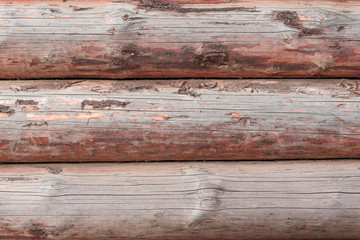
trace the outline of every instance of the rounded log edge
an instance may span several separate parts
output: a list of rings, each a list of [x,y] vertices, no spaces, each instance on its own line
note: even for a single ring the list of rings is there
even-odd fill
[[[238,162],[114,163],[70,164],[18,164],[1,165],[0,172],[0,239],[5,240],[51,240],[148,239],[168,239],[179,240],[183,239],[296,240],[312,240],[316,239],[331,240],[360,240],[360,175],[359,160],[339,160],[337,161],[274,161]]]
[[[357,1],[341,1],[331,0],[301,1],[266,0],[244,1],[196,0],[192,1],[142,0],[97,0],[93,1],[81,0],[1,0],[0,5],[0,79],[47,78],[208,78],[329,78],[340,77],[357,78],[360,73],[360,48],[358,43],[360,34],[360,7]]]
[[[192,160],[246,160],[360,158],[360,131],[359,84],[356,80],[340,79],[310,80],[306,79],[283,80],[190,80],[106,81],[63,80],[55,81],[0,81],[0,96],[0,161],[5,162],[41,162],[130,161]]]

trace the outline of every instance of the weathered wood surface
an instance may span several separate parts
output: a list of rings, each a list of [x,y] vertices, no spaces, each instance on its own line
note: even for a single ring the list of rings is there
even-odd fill
[[[360,161],[339,160],[335,161],[228,162],[200,163],[135,163],[32,165],[3,165],[0,169],[0,236],[1,240],[82,239],[86,240],[113,239],[200,239],[293,240],[297,239],[306,240],[322,239],[327,240],[360,239]]]
[[[308,159],[347,158],[360,158],[360,85],[356,81],[332,79],[314,80],[222,80],[124,81],[48,81],[0,81],[0,161],[5,162],[96,161],[184,160]]]
[[[360,73],[360,1],[319,0],[310,1],[258,0],[253,1],[189,0],[170,1],[162,0],[104,0],[93,1],[85,0],[1,0],[0,5],[0,78],[131,78],[196,77],[227,78],[240,77],[244,78],[333,77],[358,77]]]

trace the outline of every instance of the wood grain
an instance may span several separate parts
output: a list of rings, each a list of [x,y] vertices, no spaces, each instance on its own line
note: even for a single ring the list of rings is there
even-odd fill
[[[14,79],[21,78],[182,78],[186,77],[235,78],[295,78],[358,77],[360,73],[360,4],[356,1],[320,0],[307,1],[261,0],[250,1],[160,0],[94,0],[1,0],[0,5],[0,78]]]
[[[97,81],[60,80],[56,81],[0,81],[0,158],[2,162],[57,162],[102,161],[218,160],[316,159],[341,158],[360,158],[360,86],[357,81],[344,79],[306,80],[204,80]]]
[[[360,239],[360,176],[359,161],[340,160],[338,161],[220,162],[197,163],[193,162],[183,163],[67,164],[3,165],[0,169],[0,239],[5,240],[20,240],[59,239],[63,240],[136,239],[186,239],[289,240],[312,240],[316,239],[333,240],[353,240]]]

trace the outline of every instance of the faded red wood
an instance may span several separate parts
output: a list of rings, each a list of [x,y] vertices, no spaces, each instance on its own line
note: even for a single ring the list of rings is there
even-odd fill
[[[8,164],[0,167],[0,240],[80,240],[127,239],[180,240],[184,239],[265,240],[358,240],[360,235],[360,178],[359,161],[340,160],[336,161],[225,162],[150,163],[98,164]]]
[[[310,1],[259,0],[253,1],[223,1],[187,0],[175,1],[157,0],[121,1],[99,0],[93,1],[77,0],[1,0],[0,5],[0,78],[159,78],[170,77],[174,78],[191,77],[231,78],[236,77],[249,78],[261,77],[270,78],[305,77],[358,77],[360,73],[360,4],[356,1],[318,0]]]
[[[357,81],[332,79],[316,80],[176,80],[172,81],[160,80],[144,81],[140,80],[128,81],[49,81],[0,81],[0,132],[0,158],[2,162],[37,162],[120,161],[173,160],[239,160],[360,158],[360,85]]]

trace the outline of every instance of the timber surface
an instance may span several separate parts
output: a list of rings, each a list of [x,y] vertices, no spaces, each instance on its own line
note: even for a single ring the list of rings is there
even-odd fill
[[[94,1],[84,0],[1,0],[0,5],[0,78],[175,78],[191,77],[200,78],[208,77],[215,78],[269,78],[358,77],[360,73],[360,5],[358,1],[318,0],[310,1],[257,0],[253,1],[187,0],[172,1],[160,0],[134,0],[122,1],[98,0]]]
[[[0,239],[5,240],[26,240],[57,239],[61,240],[144,239],[176,239],[297,240],[353,240],[360,239],[360,177],[359,160],[341,160],[335,161],[226,162],[189,163],[125,163],[5,165],[0,167]]]
[[[360,158],[360,86],[357,81],[342,79],[334,79],[316,80],[205,80],[101,81],[47,81],[0,81],[0,158],[2,162],[47,162],[181,160],[244,160]]]

